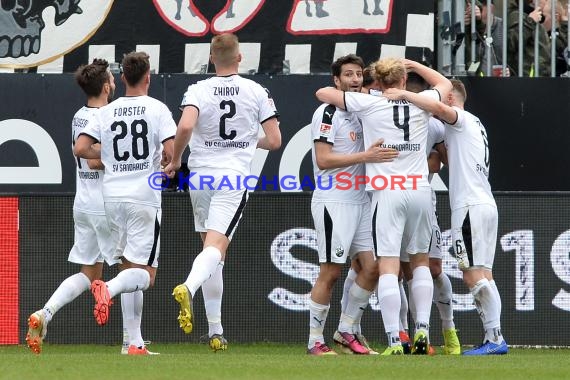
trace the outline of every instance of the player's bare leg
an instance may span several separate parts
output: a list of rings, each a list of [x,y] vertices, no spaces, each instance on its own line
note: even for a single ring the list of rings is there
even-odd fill
[[[41,353],[43,342],[47,332],[47,326],[57,311],[67,304],[71,302],[90,287],[92,281],[101,278],[103,263],[97,263],[93,265],[83,265],[80,272],[73,275],[64,280],[54,292],[43,308],[31,314],[28,319],[28,331],[26,335],[26,342],[31,351],[37,354]]]

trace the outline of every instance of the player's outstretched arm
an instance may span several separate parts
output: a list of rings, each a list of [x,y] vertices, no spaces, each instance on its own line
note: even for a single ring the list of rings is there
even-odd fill
[[[80,134],[80,135],[75,142],[73,150],[75,156],[78,157],[88,159],[100,159],[101,155],[100,149],[100,145],[97,140],[90,136],[85,134]]]
[[[265,136],[259,139],[257,144],[257,148],[268,150],[278,150],[281,146],[281,133],[279,127],[279,122],[276,117],[271,118],[262,123],[262,127],[264,131]]]
[[[163,171],[172,179],[180,167],[181,163],[182,155],[190,140],[199,115],[198,109],[194,106],[186,106],[183,111],[180,121],[179,121],[174,141],[170,140],[164,142],[164,147],[166,151],[167,158],[170,152],[171,160]],[[172,149],[171,152],[167,150]]]
[[[317,90],[316,94],[315,94],[318,100],[324,103],[330,104],[342,109],[346,111],[346,107],[344,97],[344,91],[338,90],[332,87],[327,87]]]
[[[457,114],[456,110],[449,106],[428,96],[426,96],[408,91],[394,88],[390,88],[383,92],[382,96],[383,96],[391,100],[406,100],[414,104],[418,107],[438,117],[443,121],[449,124],[454,124],[457,120]]]

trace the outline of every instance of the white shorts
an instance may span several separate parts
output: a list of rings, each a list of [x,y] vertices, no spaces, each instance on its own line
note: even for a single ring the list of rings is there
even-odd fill
[[[105,215],[96,215],[74,210],[73,213],[75,225],[74,228],[74,244],[69,253],[68,260],[73,263],[84,265],[92,265],[106,261],[108,265],[114,265],[120,261],[114,259],[115,247],[112,243],[109,226]]]
[[[212,185],[213,189],[208,186],[200,186],[197,182],[193,184],[197,190],[189,190],[193,210],[195,227],[195,232],[207,232],[207,230],[213,230],[225,235],[230,241],[234,233],[240,220],[248,198],[248,191],[243,186],[243,179],[240,187],[240,180],[236,183],[235,177],[238,173],[230,173],[227,169],[221,170],[199,168],[191,171],[197,174],[191,179],[193,181],[201,175],[213,176],[216,179]],[[220,185],[222,180],[229,180],[231,185],[226,186]],[[250,185],[254,186],[253,181]]]
[[[432,218],[433,206],[431,202],[431,194],[429,188],[421,189],[414,190],[390,190],[374,191],[372,197],[372,211],[373,237],[375,237],[376,253],[378,257],[401,257],[402,261],[406,261],[406,254],[427,253],[429,249],[432,232]]]
[[[158,261],[160,250],[160,234],[161,212],[160,207],[124,202],[105,202],[105,210],[111,233],[111,238],[116,247],[115,257],[119,259],[123,257],[132,263],[154,267],[158,267]]]
[[[437,216],[434,209],[432,217],[432,235],[430,240],[429,253],[429,258],[442,260],[443,257],[441,249],[441,232],[438,221]],[[401,261],[405,262],[409,262],[409,255],[405,248],[407,246],[408,242],[403,238],[401,249],[400,256]]]
[[[498,213],[495,205],[485,204],[480,204],[452,210],[452,215],[451,220],[453,245],[456,256],[459,262],[460,269],[467,269],[470,267],[483,267],[491,270],[493,266],[496,246],[498,225]]]
[[[369,203],[359,204],[355,204],[328,202],[311,202],[311,210],[317,235],[317,239],[319,259],[319,263],[333,263],[342,264],[346,263],[347,257],[354,258],[358,252],[373,251],[371,224],[370,207]]]

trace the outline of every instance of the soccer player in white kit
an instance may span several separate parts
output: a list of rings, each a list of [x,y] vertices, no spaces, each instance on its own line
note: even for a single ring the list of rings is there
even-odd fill
[[[81,271],[65,279],[54,292],[43,308],[31,314],[28,320],[29,329],[26,338],[27,345],[35,353],[41,353],[42,346],[47,330],[47,326],[57,311],[67,304],[71,302],[90,287],[91,282],[101,278],[104,260],[111,266],[117,261],[113,258],[115,248],[109,241],[110,232],[105,216],[101,187],[104,171],[98,168],[102,167],[99,159],[87,160],[76,157],[76,193],[73,206],[74,222],[74,244],[69,254],[68,261],[81,265]],[[75,73],[75,80],[87,96],[87,104],[79,109],[73,117],[72,126],[72,140],[74,145],[78,136],[86,126],[94,122],[95,115],[99,108],[107,104],[112,100],[115,88],[114,78],[109,70],[107,60],[95,59],[91,64],[80,66]]]
[[[442,269],[441,233],[436,213],[436,194],[432,188],[433,211],[432,216],[433,229],[429,255],[429,266],[434,284],[433,300],[439,312],[444,340],[443,354],[461,354],[461,348],[453,318],[453,293],[451,283],[448,276]],[[429,172],[428,180],[431,184],[434,173],[439,172],[442,160],[447,163],[444,142],[445,129],[443,123],[436,118],[431,117],[428,122],[428,132],[426,150]],[[406,90],[418,93],[427,89],[428,85],[423,78],[414,73],[409,73],[406,85]],[[411,292],[413,280],[408,262],[401,262],[407,282],[409,292]],[[400,336],[406,352],[406,347],[404,341],[407,337],[404,330],[404,339],[401,331]],[[411,302],[410,309],[415,320],[415,306]],[[435,348],[430,345],[430,355],[435,354]],[[403,315],[401,310],[401,319],[407,319],[407,315]],[[404,246],[408,243],[403,241]]]
[[[312,290],[309,305],[309,322],[310,330],[307,353],[313,355],[332,355],[337,354],[326,345],[323,334],[329,309],[332,290],[348,257],[354,262],[358,262],[358,271],[343,300],[341,318],[333,339],[343,351],[359,354],[375,354],[360,331],[360,319],[378,280],[377,266],[374,258],[370,214],[370,202],[363,183],[349,186],[338,180],[338,175],[353,182],[365,175],[364,162],[383,162],[392,160],[398,154],[395,149],[380,148],[381,139],[364,151],[362,125],[355,115],[328,104],[321,104],[313,114],[311,129],[313,144],[312,155],[316,187],[313,193],[311,209],[317,235],[320,270],[319,275]],[[361,92],[364,64],[360,57],[351,54],[339,58],[330,66],[336,88],[345,91]]]
[[[161,102],[147,95],[150,82],[150,69],[149,56],[143,52],[131,52],[122,59],[122,78],[126,86],[126,95],[101,108],[97,116],[97,123],[87,126],[76,141],[74,152],[78,157],[93,158],[100,156],[105,168],[103,184],[103,195],[106,215],[111,231],[111,243],[117,247],[116,255],[121,261],[120,274],[106,283],[96,279],[90,287],[95,299],[94,316],[99,325],[107,324],[112,297],[119,294],[146,290],[154,284],[160,248],[161,190],[149,186],[149,176],[159,171],[163,145],[168,158],[172,157],[173,138],[176,131],[176,125],[167,106]],[[140,325],[128,325],[129,344],[128,354],[145,355],[149,354],[140,333]],[[92,146],[96,141],[101,143],[100,152]],[[142,296],[137,313],[142,315]]]
[[[431,112],[445,121],[445,143],[447,150],[450,179],[449,195],[452,214],[452,235],[455,252],[459,267],[463,273],[463,279],[474,298],[476,307],[482,321],[485,332],[483,344],[471,350],[465,351],[462,355],[490,355],[507,354],[508,348],[500,329],[501,299],[492,274],[492,268],[494,259],[498,225],[498,212],[488,179],[490,161],[487,134],[483,125],[477,117],[464,110],[464,105],[467,95],[463,83],[458,80],[452,80],[453,89],[446,100],[446,104],[417,97],[415,94],[403,91],[394,91],[385,95],[393,99],[406,99]]]
[[[330,88],[317,90],[317,96],[320,100],[354,113],[362,120],[365,146],[380,138],[385,140],[383,146],[392,147],[399,151],[399,156],[392,162],[376,164],[366,163],[366,174],[369,180],[366,189],[372,191],[372,214],[373,234],[379,265],[378,297],[389,344],[383,355],[403,354],[399,333],[399,314],[401,301],[398,280],[400,268],[400,250],[404,235],[408,243],[406,251],[410,256],[414,278],[413,301],[416,307],[416,330],[412,350],[415,354],[427,354],[429,347],[429,323],[433,286],[429,268],[428,250],[432,232],[431,214],[432,208],[427,162],[425,154],[429,113],[405,101],[391,101],[385,98],[366,94],[345,92]],[[441,95],[446,96],[451,87],[450,82],[439,73],[413,61],[388,58],[377,61],[375,68],[375,75],[383,91],[389,88],[405,88],[407,69],[414,71],[423,77],[435,89],[422,92],[418,95],[439,100]]]
[[[193,174],[189,185],[196,232],[200,232],[204,247],[195,259],[188,277],[185,282],[173,288],[173,296],[180,306],[178,319],[180,327],[185,333],[191,333],[193,326],[192,300],[198,289],[202,287],[209,327],[209,346],[214,351],[227,349],[227,341],[224,337],[221,321],[221,304],[223,289],[222,270],[227,249],[246,205],[248,194],[242,179],[251,174],[251,164],[256,148],[274,150],[280,148],[281,140],[278,119],[279,115],[269,91],[257,83],[238,75],[238,69],[241,58],[238,39],[234,34],[226,33],[215,36],[211,43],[211,62],[215,65],[216,76],[189,86],[181,103],[183,110],[175,140],[173,160],[164,170],[171,179],[180,166],[182,153],[190,141],[190,153],[188,165]],[[206,178],[213,178],[214,182],[208,185],[202,182]],[[264,138],[257,137],[261,126],[265,134]]]

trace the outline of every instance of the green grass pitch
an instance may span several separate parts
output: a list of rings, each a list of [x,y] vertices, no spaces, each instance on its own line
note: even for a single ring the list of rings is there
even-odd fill
[[[408,356],[395,357],[341,355],[334,357],[314,357],[306,355],[304,345],[267,344],[234,344],[230,343],[228,350],[224,352],[212,353],[206,345],[190,344],[151,344],[150,349],[162,353],[157,356],[132,356],[120,355],[120,346],[88,345],[44,345],[42,354],[34,355],[24,346],[0,346],[0,379],[79,379],[84,380],[131,379],[136,380],[159,379],[248,379],[422,379],[487,380],[502,379],[570,379],[570,349],[511,349],[507,356],[470,357],[437,355],[432,357]]]

